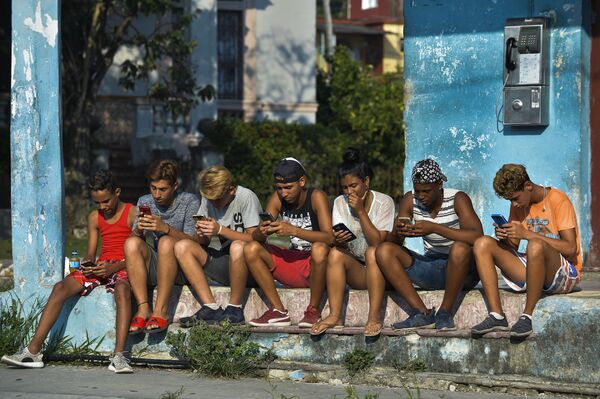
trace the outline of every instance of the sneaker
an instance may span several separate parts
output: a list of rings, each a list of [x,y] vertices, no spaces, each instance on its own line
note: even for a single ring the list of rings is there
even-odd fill
[[[471,328],[471,333],[475,335],[482,335],[490,332],[497,331],[508,331],[508,324],[506,318],[501,319],[497,319],[490,314],[489,316],[480,323],[475,326]]]
[[[522,315],[516,323],[512,327],[510,330],[510,337],[527,337],[533,332],[532,327],[532,321],[528,316]]]
[[[451,315],[447,310],[438,310],[435,316],[435,328],[440,331],[452,331],[456,330],[455,324]]]
[[[233,306],[227,306],[222,312],[219,321],[227,321],[231,324],[241,324],[245,323],[244,313],[242,308]]]
[[[30,353],[26,346],[21,352],[16,353],[12,355],[5,355],[1,358],[1,362],[10,365],[23,368],[43,368],[44,366],[42,353],[34,354]]]
[[[435,328],[435,309],[429,309],[427,313],[423,314],[419,312],[409,316],[406,320],[392,324],[392,328],[395,330],[410,330],[431,328]]]
[[[117,374],[124,374],[133,373],[133,369],[129,364],[129,360],[124,356],[123,352],[118,352],[113,354],[109,359],[110,363],[108,367],[108,370],[112,371]]]
[[[291,321],[287,310],[283,311],[283,312],[276,309],[269,309],[261,317],[252,320],[248,323],[253,326],[263,327],[264,326],[291,326]]]
[[[305,310],[303,319],[298,323],[298,327],[303,328],[312,328],[313,325],[318,322],[321,316],[320,311],[315,307],[309,305]]]
[[[202,306],[198,312],[193,315],[188,317],[184,317],[179,320],[180,325],[184,328],[188,328],[202,321],[206,322],[208,324],[213,324],[220,321],[221,313],[224,311],[220,308],[214,310],[206,306]]]

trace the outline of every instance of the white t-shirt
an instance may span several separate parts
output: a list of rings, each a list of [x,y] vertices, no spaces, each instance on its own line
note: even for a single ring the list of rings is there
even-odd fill
[[[349,206],[347,196],[341,195],[335,199],[333,207],[332,219],[333,225],[340,223],[344,223],[358,238],[348,243],[348,249],[359,260],[364,261],[368,244],[362,230],[359,218],[353,215]],[[373,198],[368,214],[369,218],[377,230],[392,232],[394,221],[395,208],[393,199],[388,195],[371,190]]]

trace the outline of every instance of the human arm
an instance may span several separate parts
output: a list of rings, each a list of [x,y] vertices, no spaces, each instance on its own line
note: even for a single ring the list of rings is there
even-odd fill
[[[362,229],[363,234],[369,246],[375,246],[386,240],[388,233],[386,230],[376,227],[375,225],[368,215],[368,211],[364,206],[364,201],[352,192],[348,197],[348,204],[357,216]],[[393,224],[393,200],[391,204],[387,204],[387,207],[380,209],[380,212],[386,213],[386,215],[376,215],[376,217],[380,217],[385,219],[388,218],[392,219]],[[371,201],[375,201],[375,194],[371,192],[372,197]]]
[[[275,223],[268,221],[261,221],[258,226],[258,228],[254,229],[252,233],[252,239],[259,242],[264,242],[270,234],[274,234],[271,231],[271,223]],[[274,192],[269,199],[267,204],[266,211],[272,215],[276,218],[279,214],[281,210],[281,202],[276,192]]]
[[[401,218],[408,218],[409,220],[413,218],[413,200],[412,191],[407,191],[400,201],[397,216],[394,222],[394,227],[391,233],[387,237],[387,241],[393,242],[399,245],[403,245],[405,238],[409,236],[409,230],[411,225]]]
[[[88,240],[86,253],[85,257],[81,260],[81,270],[86,276],[90,276],[93,272],[87,267],[83,266],[86,262],[91,262],[95,263],[98,244],[99,233],[98,224],[98,211],[94,210],[88,215],[87,224]]]

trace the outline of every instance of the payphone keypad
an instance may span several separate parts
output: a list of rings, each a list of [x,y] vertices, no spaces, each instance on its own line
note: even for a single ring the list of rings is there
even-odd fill
[[[540,27],[522,27],[519,32],[518,46],[518,50],[520,54],[527,53],[540,53]]]

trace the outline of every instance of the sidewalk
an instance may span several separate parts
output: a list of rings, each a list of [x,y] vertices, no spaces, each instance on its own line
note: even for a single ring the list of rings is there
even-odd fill
[[[0,398],[68,399],[125,398],[152,398],[159,399],[164,393],[175,393],[183,387],[185,391],[177,398],[209,398],[213,399],[228,398],[299,398],[346,398],[346,386],[271,380],[272,386],[264,379],[221,380],[198,377],[188,371],[161,369],[148,369],[137,367],[134,374],[126,375],[116,375],[102,367],[88,366],[76,367],[51,365],[42,370],[30,370],[16,369],[0,366]],[[521,397],[499,393],[475,393],[442,391],[421,391],[419,397],[416,390],[411,390],[412,397],[426,399],[453,399],[466,398],[505,399]],[[402,399],[411,397],[402,389],[394,389],[372,386],[356,386],[360,399],[368,393],[379,394],[378,399]],[[554,397],[543,395],[549,399]]]

